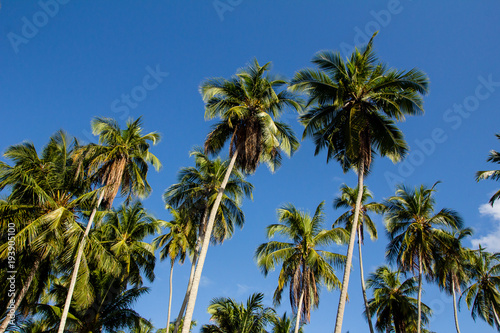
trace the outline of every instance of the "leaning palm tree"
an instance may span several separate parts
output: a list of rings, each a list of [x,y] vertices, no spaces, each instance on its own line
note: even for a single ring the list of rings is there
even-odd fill
[[[470,258],[470,278],[473,283],[468,288],[464,290],[460,298],[465,297],[466,304],[471,311],[472,318],[475,320],[478,316],[492,326],[500,330],[500,253],[489,253],[480,248],[472,252]]]
[[[270,63],[260,66],[256,60],[252,64],[241,70],[229,80],[221,78],[207,80],[201,85],[200,90],[206,104],[205,111],[205,118],[210,119],[220,117],[221,121],[217,123],[207,137],[205,144],[205,152],[215,154],[220,152],[226,141],[230,141],[230,162],[222,183],[218,189],[218,193],[210,213],[199,257],[187,306],[185,323],[182,333],[188,333],[188,324],[192,318],[200,279],[217,211],[228,181],[235,165],[248,174],[253,173],[261,162],[265,162],[273,172],[281,163],[282,154],[291,155],[298,147],[298,142],[289,126],[276,120],[287,106],[300,110],[300,104],[296,97],[285,90],[278,92],[279,87],[283,86],[286,82],[274,78],[268,74]]]
[[[418,276],[418,314],[417,333],[421,331],[421,305],[422,279],[424,272],[429,277],[433,276],[432,265],[438,251],[437,240],[437,234],[440,229],[454,229],[461,228],[463,223],[458,213],[450,209],[444,208],[435,214],[435,200],[433,196],[435,190],[436,182],[430,189],[423,185],[412,190],[402,185],[397,187],[396,195],[389,198],[385,203],[386,208],[385,222],[390,241],[387,247],[386,255],[389,260],[396,263],[401,270],[406,272],[410,271]]]
[[[387,266],[382,266],[372,273],[367,281],[367,287],[373,289],[374,298],[369,300],[370,314],[376,316],[376,329],[380,332],[393,332],[393,328],[396,333],[414,332],[417,321],[419,315],[418,311],[417,300],[412,297],[418,290],[414,276],[402,282],[400,281],[400,271],[393,271]],[[429,307],[423,304],[423,309],[422,318],[424,323],[428,322],[431,311]]]
[[[167,327],[170,325],[170,321],[172,297],[172,286],[173,268],[176,261],[182,264],[186,257],[188,251],[192,246],[192,225],[189,220],[189,212],[186,210],[176,210],[169,206],[165,207],[168,209],[173,218],[171,221],[161,223],[162,227],[168,228],[168,233],[162,235],[157,237],[153,240],[153,246],[156,248],[161,248],[160,253],[160,260],[169,259],[171,265],[169,279],[169,299],[168,304]]]
[[[312,137],[316,146],[315,155],[323,149],[327,149],[327,162],[333,158],[339,162],[344,172],[352,168],[358,173],[358,188],[363,188],[364,177],[370,170],[373,152],[388,157],[394,162],[401,160],[406,154],[408,149],[402,133],[396,126],[394,120],[399,121],[404,120],[405,115],[414,115],[423,113],[423,103],[421,95],[426,93],[428,88],[428,78],[424,73],[416,69],[405,71],[390,69],[376,58],[372,45],[373,37],[362,50],[356,49],[347,61],[343,60],[340,54],[327,51],[318,53],[312,60],[320,69],[305,69],[297,72],[291,83],[290,90],[306,92],[309,96],[308,105],[310,109],[299,118],[305,128],[303,137]],[[336,321],[335,333],[341,332],[353,254],[362,196],[360,191],[357,197],[343,280]]]
[[[272,308],[264,307],[262,303],[264,295],[261,293],[256,293],[249,297],[246,304],[238,303],[232,299],[228,298],[216,298],[212,300],[207,310],[211,315],[211,320],[215,324],[205,325],[201,328],[201,333],[231,333],[235,332],[242,333],[265,333],[265,327],[275,316],[275,312]]]
[[[476,174],[476,181],[478,181],[484,179],[500,180],[500,170],[491,170],[487,171],[478,171]],[[494,150],[492,150],[487,160],[489,162],[500,164],[500,153]],[[492,206],[497,199],[500,198],[500,190],[498,190],[490,199],[489,201]],[[496,138],[500,139],[500,134],[496,134]]]
[[[96,193],[90,190],[86,180],[74,180],[75,165],[71,163],[71,157],[78,143],[59,130],[50,140],[39,155],[33,144],[28,142],[9,147],[3,155],[14,163],[13,167],[5,163],[0,163],[0,191],[8,187],[11,191],[6,201],[2,202],[0,209],[1,220],[15,224],[16,233],[14,239],[16,251],[26,265],[20,268],[18,277],[23,279],[23,284],[19,291],[8,302],[13,302],[14,312],[21,307],[26,296],[30,295],[30,305],[27,310],[32,310],[42,291],[48,283],[51,274],[60,273],[62,252],[77,248],[78,242],[73,241],[75,236],[81,236],[83,232],[78,220],[82,209],[88,207]],[[94,258],[99,257],[98,263],[109,267],[117,263],[108,252],[93,238],[85,254],[90,255],[90,249],[94,249],[93,254]],[[9,244],[7,240],[7,223],[5,223],[5,233],[2,228],[2,243],[0,247],[0,261],[6,260],[9,255]],[[0,332],[4,333],[9,321],[8,315],[0,327]]]
[[[128,121],[126,129],[122,130],[114,119],[108,118],[96,118],[91,122],[93,134],[99,136],[99,144],[91,144],[80,149],[75,155],[75,160],[87,171],[88,175],[103,186],[98,199],[91,213],[82,239],[77,254],[65,304],[60,323],[58,333],[63,333],[76,282],[86,240],[92,226],[97,209],[104,203],[105,207],[110,208],[120,189],[122,194],[127,196],[127,203],[132,196],[145,197],[150,193],[151,189],[147,181],[148,164],[152,164],[158,171],[161,166],[160,161],[149,151],[150,141],[155,144],[159,141],[160,135],[154,132],[142,135],[141,118],[132,121]]]
[[[374,202],[366,203],[367,200],[372,198],[371,192],[364,186],[362,195],[359,220],[357,232],[358,234],[358,245],[360,269],[361,282],[363,297],[365,305],[366,317],[368,321],[370,332],[374,333],[372,325],[371,318],[368,306],[368,300],[366,294],[366,290],[364,278],[364,273],[362,257],[362,245],[364,241],[364,230],[367,230],[372,240],[377,239],[378,236],[376,227],[368,214],[369,212],[382,213],[385,205]],[[341,195],[334,199],[333,206],[336,209],[346,208],[350,210],[343,214],[334,222],[333,226],[342,226],[347,230],[351,230],[352,223],[354,215],[358,190],[357,188],[351,188],[344,184],[340,188]]]
[[[277,264],[282,264],[277,287],[274,296],[274,302],[277,306],[281,301],[283,289],[289,285],[290,300],[291,306],[296,315],[295,333],[299,331],[300,321],[309,322],[311,307],[319,306],[319,288],[323,284],[330,290],[334,288],[340,288],[341,284],[334,271],[332,265],[340,267],[344,264],[345,256],[320,249],[321,246],[327,246],[335,243],[339,244],[347,242],[348,235],[344,228],[337,228],[330,230],[323,230],[324,216],[323,211],[324,201],[318,205],[313,217],[295,208],[292,204],[288,204],[278,209],[278,216],[279,224],[273,224],[267,227],[267,237],[271,238],[276,234],[286,237],[290,242],[271,241],[260,245],[257,249],[255,255],[258,265],[265,275],[276,268]]]
[[[189,211],[189,216],[186,216],[186,222],[190,222],[191,228],[196,237],[194,247],[191,251],[191,271],[186,294],[176,321],[175,332],[177,332],[185,311],[193,283],[195,268],[207,227],[208,213],[217,197],[219,189],[227,172],[229,161],[218,158],[212,160],[199,149],[195,148],[191,153],[195,160],[195,166],[182,168],[178,175],[178,183],[172,185],[165,192],[163,197],[166,204],[178,210]],[[221,200],[219,205],[210,240],[212,244],[221,244],[233,234],[235,226],[242,227],[244,223],[244,215],[240,207],[243,196],[252,197],[253,186],[245,180],[242,172],[234,169],[228,180]]]
[[[436,281],[440,288],[453,296],[454,316],[457,333],[460,333],[458,318],[456,294],[461,292],[461,288],[465,287],[469,279],[469,269],[468,259],[470,251],[462,247],[461,243],[464,239],[472,234],[472,229],[468,228],[464,228],[455,232],[441,231],[437,232],[438,250],[436,254],[433,270]]]

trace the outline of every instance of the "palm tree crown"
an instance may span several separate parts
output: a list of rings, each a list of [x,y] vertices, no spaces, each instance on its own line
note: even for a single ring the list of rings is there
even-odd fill
[[[476,180],[478,181],[484,179],[500,180],[500,170],[491,170],[487,171],[478,171],[476,174]],[[500,164],[500,153],[494,150],[492,150],[487,160],[489,162]],[[494,202],[499,198],[500,198],[500,190],[498,190],[490,199],[489,203],[493,206]],[[500,134],[496,134],[496,138],[500,139]]]

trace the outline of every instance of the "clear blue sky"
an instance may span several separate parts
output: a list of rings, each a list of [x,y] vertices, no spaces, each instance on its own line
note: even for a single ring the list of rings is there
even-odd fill
[[[203,119],[203,105],[197,86],[206,78],[217,76],[228,77],[255,57],[262,63],[273,61],[273,72],[292,77],[295,71],[310,65],[310,59],[319,50],[341,50],[346,55],[355,44],[363,44],[375,30],[381,30],[374,43],[379,57],[390,66],[401,69],[420,68],[430,76],[431,92],[425,99],[426,116],[410,118],[400,125],[412,150],[406,161],[398,166],[377,157],[367,183],[379,201],[394,193],[393,183],[402,181],[411,186],[443,181],[438,187],[437,206],[457,209],[476,232],[474,237],[493,250],[500,251],[500,211],[483,206],[498,185],[491,181],[475,182],[474,172],[495,167],[485,162],[489,150],[500,148],[494,134],[499,132],[500,83],[498,1],[331,1],[246,1],[242,0],[198,1],[97,1],[59,0],[25,1],[3,0],[0,15],[0,107],[2,118],[0,149],[30,139],[39,147],[46,143],[49,136],[61,128],[85,141],[95,140],[89,135],[90,121],[93,116],[115,117],[124,125],[127,118],[143,115],[145,130],[161,132],[163,140],[154,150],[165,167],[149,177],[154,190],[144,205],[159,218],[169,219],[161,199],[162,192],[174,182],[178,169],[193,164],[187,153],[193,146],[202,144],[211,124]],[[342,173],[336,164],[327,165],[325,155],[314,157],[311,141],[304,141],[299,151],[273,176],[263,166],[249,179],[255,186],[254,201],[245,201],[246,226],[221,247],[210,248],[194,317],[201,325],[208,322],[207,305],[212,297],[229,296],[243,301],[253,292],[265,292],[268,306],[277,282],[277,273],[264,278],[253,261],[254,249],[265,240],[264,227],[276,221],[275,209],[287,201],[312,212],[320,201],[326,201],[328,227],[341,212],[332,211],[331,203],[342,182],[355,187],[355,175]],[[138,311],[160,327],[165,326],[168,294],[168,262],[157,265],[157,279],[151,286],[151,293],[137,304]],[[430,328],[438,332],[453,332],[452,300],[426,284],[423,299],[434,311]],[[323,290],[319,309],[313,312],[305,332],[332,332],[339,294]],[[350,300],[345,314],[344,331],[367,332],[363,316],[356,255],[350,289]],[[365,273],[384,263],[385,236],[381,219],[376,217],[380,238],[365,245]],[[177,313],[184,293],[189,266],[174,269],[173,318]],[[494,332],[479,319],[475,326],[463,302],[459,321],[464,332]],[[284,117],[301,136],[302,130],[293,113]],[[277,312],[290,311],[286,299]]]

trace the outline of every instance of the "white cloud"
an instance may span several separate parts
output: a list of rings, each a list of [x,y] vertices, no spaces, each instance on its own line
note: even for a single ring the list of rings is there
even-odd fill
[[[489,217],[492,221],[492,226],[491,231],[486,235],[482,237],[471,240],[473,247],[476,248],[480,245],[490,252],[500,252],[500,204],[498,203],[493,207],[489,204],[484,204],[479,207],[479,212],[482,217]]]
[[[211,285],[213,282],[213,281],[209,279],[209,278],[205,276],[201,276],[200,282],[200,286],[202,287],[206,287]]]

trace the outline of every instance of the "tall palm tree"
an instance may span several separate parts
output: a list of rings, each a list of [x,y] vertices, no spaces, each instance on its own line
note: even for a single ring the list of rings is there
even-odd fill
[[[153,240],[153,246],[156,248],[161,248],[160,253],[160,261],[169,258],[171,266],[169,278],[169,296],[167,322],[167,328],[170,324],[172,296],[172,288],[173,268],[176,261],[182,264],[186,257],[189,248],[192,248],[192,225],[189,220],[189,212],[186,210],[176,210],[169,206],[166,206],[173,218],[171,221],[162,223],[162,228],[168,228],[168,233],[159,236]]]
[[[383,204],[373,202],[369,203],[365,202],[373,197],[371,193],[364,185],[361,203],[359,221],[357,230],[358,236],[358,245],[360,269],[361,284],[366,313],[370,331],[372,333],[374,332],[371,320],[371,316],[369,311],[364,278],[364,273],[362,257],[362,245],[364,241],[364,230],[366,228],[372,240],[377,239],[378,236],[376,227],[367,212],[373,212],[379,214],[383,212],[384,208]],[[334,222],[333,226],[342,226],[347,230],[351,230],[355,209],[358,192],[358,188],[351,188],[344,184],[340,187],[341,195],[334,199],[333,206],[336,209],[346,208],[350,210],[343,214]]]
[[[397,186],[396,195],[389,198],[385,203],[386,208],[385,215],[386,226],[390,241],[387,247],[386,255],[389,260],[396,263],[403,272],[411,271],[418,274],[418,314],[417,333],[421,331],[421,306],[422,278],[424,273],[431,277],[433,273],[432,264],[438,251],[437,240],[437,231],[444,228],[453,229],[461,228],[463,223],[458,213],[450,209],[444,208],[435,214],[435,200],[433,196],[437,182],[430,189],[423,185],[412,190],[402,185]]]
[[[19,269],[19,279],[24,275],[23,284],[18,293],[8,302],[14,302],[13,311],[17,310],[30,291],[30,303],[36,303],[44,287],[48,283],[50,275],[59,269],[64,250],[69,251],[78,244],[70,239],[83,233],[78,222],[81,210],[88,206],[95,195],[95,191],[89,191],[87,181],[74,181],[75,165],[71,163],[71,157],[78,143],[60,130],[50,138],[49,142],[43,149],[40,156],[32,143],[25,143],[9,147],[3,156],[15,163],[12,167],[5,163],[0,163],[0,190],[8,188],[12,191],[6,201],[1,204],[0,212],[2,221],[14,223],[16,231],[14,239],[16,251],[26,265]],[[99,253],[99,264],[110,267],[115,262],[110,254],[98,242],[91,240],[89,250],[94,248],[94,254]],[[5,232],[2,231],[2,243],[0,247],[0,260],[7,260],[9,253],[9,244],[7,240],[7,223],[4,224]],[[0,332],[4,333],[9,321],[8,315],[0,327]],[[32,309],[34,304],[28,307]]]
[[[291,306],[296,315],[295,333],[299,330],[301,318],[305,323],[309,321],[311,307],[317,307],[319,303],[319,288],[323,283],[330,290],[334,288],[340,288],[341,284],[331,265],[342,266],[346,257],[342,255],[320,249],[320,247],[330,245],[334,243],[340,244],[346,242],[348,237],[346,231],[342,228],[337,228],[330,230],[323,230],[324,216],[323,211],[324,201],[318,205],[313,217],[295,208],[292,204],[288,204],[278,209],[278,216],[279,224],[273,224],[267,227],[267,237],[271,238],[276,234],[283,236],[291,242],[271,241],[260,245],[257,249],[255,255],[258,265],[266,276],[269,271],[274,270],[278,264],[282,264],[277,287],[274,296],[274,304],[280,304],[283,290],[289,284]]]
[[[491,326],[495,326],[500,331],[500,253],[489,253],[480,247],[479,250],[473,251],[470,260],[471,267],[470,274],[470,279],[474,282],[462,293],[461,297],[465,297],[466,304],[471,311],[472,318],[475,320],[477,316],[484,320]]]
[[[197,232],[195,245],[193,250],[191,271],[186,294],[176,321],[175,332],[177,332],[185,311],[193,283],[195,268],[207,227],[208,213],[217,197],[219,189],[229,166],[229,161],[218,158],[211,160],[198,147],[190,153],[195,159],[195,166],[182,168],[178,175],[178,183],[172,185],[165,192],[163,197],[166,204],[178,209],[189,211],[189,222],[194,225],[190,228]],[[222,243],[227,238],[231,237],[235,226],[242,227],[244,223],[244,214],[240,208],[242,197],[246,196],[252,198],[253,187],[249,182],[245,181],[243,173],[238,170],[233,170],[228,180],[219,206],[210,241],[214,244]]]
[[[465,287],[469,278],[469,270],[468,259],[470,251],[462,247],[462,241],[467,237],[472,235],[472,229],[468,228],[464,228],[455,232],[443,231],[438,231],[437,235],[438,245],[433,271],[437,282],[440,288],[453,296],[454,316],[457,333],[460,333],[458,318],[456,294],[461,292],[461,288]]]
[[[246,305],[237,302],[230,298],[216,298],[211,301],[207,311],[211,314],[211,320],[216,324],[204,325],[201,329],[201,333],[231,333],[235,332],[242,333],[265,333],[265,326],[275,317],[275,311],[271,308],[263,306],[262,302],[264,295],[261,293],[257,293],[250,296],[247,301]]]
[[[319,69],[304,69],[295,74],[290,90],[306,92],[309,97],[308,102],[309,110],[299,118],[305,128],[303,137],[312,137],[316,146],[315,155],[323,149],[327,149],[327,162],[333,158],[339,162],[344,172],[352,168],[358,172],[358,188],[363,188],[364,177],[370,170],[373,153],[389,157],[393,162],[397,162],[406,154],[408,149],[402,133],[396,126],[394,120],[399,121],[404,120],[405,115],[414,115],[423,113],[423,103],[421,95],[426,93],[428,88],[428,78],[424,73],[416,69],[405,71],[390,69],[378,60],[373,50],[373,36],[367,46],[360,50],[356,49],[347,61],[343,60],[339,52],[324,51],[316,54],[312,61]],[[363,192],[359,192],[356,201],[356,206],[353,221],[336,321],[335,333],[341,332],[355,240]]]
[[[92,226],[94,217],[98,208],[104,203],[105,207],[110,208],[120,188],[122,194],[127,195],[127,202],[134,196],[143,197],[147,196],[151,190],[146,178],[148,170],[148,164],[152,164],[158,171],[161,166],[160,161],[149,151],[150,143],[156,144],[160,140],[160,135],[154,132],[143,135],[141,118],[127,122],[127,126],[123,131],[114,119],[108,118],[96,118],[91,122],[93,134],[99,136],[99,144],[91,144],[80,149],[75,155],[75,159],[82,166],[81,171],[85,167],[88,175],[103,186],[101,192],[89,218],[86,229],[78,250],[71,279],[69,285],[68,292],[62,315],[58,333],[63,333],[75,286],[86,240]]]
[[[500,180],[500,170],[491,170],[487,171],[478,171],[476,174],[476,181],[478,181],[484,179]],[[500,162],[500,153],[494,150],[491,150],[488,158],[487,161],[490,162],[499,164]],[[500,198],[500,190],[498,190],[490,199],[489,203],[493,206],[494,202],[499,198]],[[500,134],[496,134],[496,138],[500,139]]]
[[[235,165],[248,174],[254,172],[259,164],[265,162],[273,172],[281,163],[282,152],[290,156],[298,147],[298,142],[289,126],[276,120],[287,106],[300,110],[300,104],[297,98],[285,90],[278,92],[277,90],[286,83],[267,74],[270,68],[270,62],[261,67],[256,60],[252,64],[241,70],[229,80],[221,78],[207,80],[201,85],[200,90],[206,104],[205,111],[205,118],[210,119],[220,117],[221,121],[217,123],[207,137],[205,144],[205,152],[213,154],[220,152],[226,141],[230,140],[230,162],[222,183],[218,189],[218,193],[210,212],[206,230],[193,280],[191,291],[187,306],[185,323],[182,333],[188,333],[188,324],[192,318],[202,271],[217,211],[231,173]]]
[[[418,312],[418,301],[412,297],[417,291],[416,279],[413,277],[401,282],[399,271],[393,271],[387,266],[382,266],[372,273],[367,281],[367,287],[373,289],[374,298],[369,300],[369,305],[371,316],[376,315],[376,329],[380,332],[390,332],[394,329],[396,333],[414,332],[415,330],[410,328],[417,322]],[[428,322],[431,311],[429,307],[423,304],[423,310],[422,316],[424,324]]]

